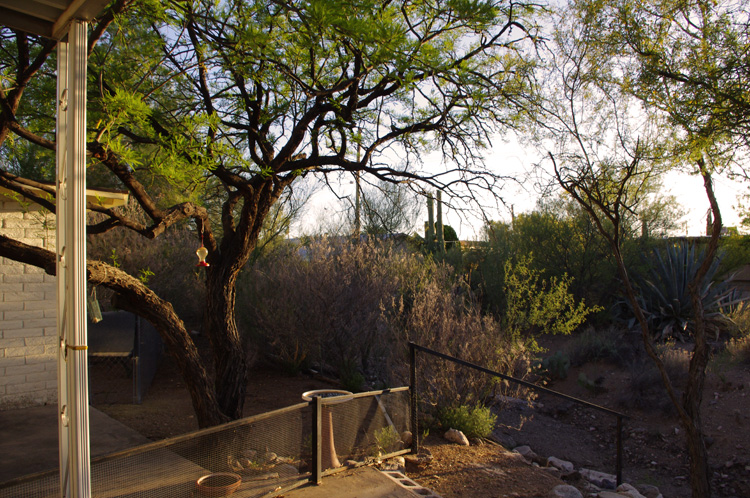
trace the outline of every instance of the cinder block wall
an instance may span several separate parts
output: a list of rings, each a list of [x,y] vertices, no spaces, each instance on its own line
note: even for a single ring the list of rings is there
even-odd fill
[[[43,270],[0,257],[0,410],[50,403],[55,403],[57,399],[56,281],[54,276],[45,274]],[[15,202],[0,193],[0,234],[30,244],[54,250],[55,238],[54,215],[32,204]]]

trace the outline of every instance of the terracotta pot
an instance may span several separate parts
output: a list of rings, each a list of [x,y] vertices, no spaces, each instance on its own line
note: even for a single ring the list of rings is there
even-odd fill
[[[241,476],[234,473],[221,472],[210,474],[202,477],[197,480],[196,485],[199,494],[203,496],[212,497],[228,496],[235,492],[241,484]]]

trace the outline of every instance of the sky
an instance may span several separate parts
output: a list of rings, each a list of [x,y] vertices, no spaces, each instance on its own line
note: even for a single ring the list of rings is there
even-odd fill
[[[669,174],[663,181],[664,195],[674,195],[686,213],[679,223],[682,227],[676,235],[696,236],[705,234],[707,213],[709,206],[701,177],[674,172]],[[531,178],[521,184],[510,182],[499,192],[506,205],[488,201],[488,207],[484,214],[489,220],[511,221],[511,205],[515,214],[533,211],[540,196]],[[344,203],[336,198],[327,188],[319,188],[309,202],[302,219],[292,229],[292,236],[320,232],[321,224],[334,223],[343,208]],[[486,164],[496,170],[521,178],[530,174],[537,153],[526,153],[520,145],[511,141],[496,144],[486,154]],[[739,226],[740,218],[737,206],[737,197],[750,192],[750,185],[730,180],[725,177],[714,177],[714,186],[725,226]],[[478,240],[482,238],[483,216],[477,211],[468,214],[446,207],[443,212],[444,223],[453,227],[461,240]],[[354,196],[354,178],[345,176],[331,185],[340,196],[348,196],[352,203]],[[423,231],[423,222],[427,219],[426,208],[421,219],[416,221],[413,231]],[[440,157],[429,157],[425,162],[440,163]]]

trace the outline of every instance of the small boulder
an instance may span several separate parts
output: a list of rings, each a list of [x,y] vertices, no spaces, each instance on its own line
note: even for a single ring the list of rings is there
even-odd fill
[[[636,486],[637,490],[644,496],[647,498],[664,498],[660,491],[658,487],[652,485],[646,484],[641,484]]]
[[[583,498],[582,493],[578,489],[573,486],[569,485],[559,485],[552,489],[552,496],[556,498]]]
[[[563,473],[567,474],[573,472],[575,469],[574,465],[571,462],[560,459],[550,455],[546,462],[548,467],[553,467],[559,469]]]
[[[603,489],[612,490],[616,489],[616,483],[617,481],[616,476],[598,471],[586,469],[580,469],[580,473],[582,477],[596,486]]]
[[[449,441],[460,445],[467,446],[471,445],[466,437],[461,431],[451,428],[444,434],[444,438]]]
[[[538,458],[537,454],[527,445],[523,445],[517,447],[513,449],[513,452],[520,454],[530,461],[533,461]]]
[[[616,491],[620,494],[632,498],[647,498],[642,494],[633,486],[625,483],[624,483],[617,487]]]
[[[404,447],[410,447],[413,441],[413,437],[412,432],[408,431],[405,431],[401,433],[401,440],[403,443]]]

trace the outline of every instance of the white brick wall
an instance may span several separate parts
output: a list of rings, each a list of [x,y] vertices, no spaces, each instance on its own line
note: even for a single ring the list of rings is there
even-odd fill
[[[57,397],[56,330],[56,277],[45,274],[43,270],[0,257],[0,410],[56,402]],[[55,233],[54,215],[27,205],[12,201],[0,194],[0,234],[34,245],[54,250]]]

